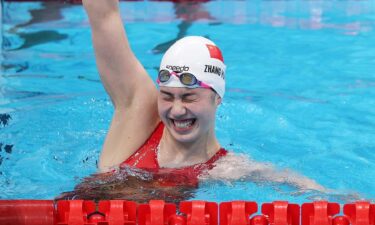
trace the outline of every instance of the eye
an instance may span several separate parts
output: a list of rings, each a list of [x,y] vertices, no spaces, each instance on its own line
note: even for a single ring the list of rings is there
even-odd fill
[[[174,99],[173,95],[162,93],[161,94],[161,98],[166,101],[173,101]]]
[[[191,94],[183,96],[182,101],[190,103],[190,102],[194,102],[198,100],[198,96],[194,94]]]

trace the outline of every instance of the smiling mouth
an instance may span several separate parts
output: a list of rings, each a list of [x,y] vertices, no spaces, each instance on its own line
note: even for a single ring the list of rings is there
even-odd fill
[[[196,120],[197,119],[193,119],[177,120],[171,119],[172,122],[174,126],[177,130],[187,130],[189,129],[195,124]]]

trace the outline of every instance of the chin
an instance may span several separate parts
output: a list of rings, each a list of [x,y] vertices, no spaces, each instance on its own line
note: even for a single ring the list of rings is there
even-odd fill
[[[198,139],[199,135],[199,133],[196,127],[190,131],[186,132],[179,132],[174,129],[174,127],[168,127],[169,132],[172,137],[177,141],[181,143],[185,143],[186,144],[194,142]]]
[[[171,134],[174,139],[179,142],[184,143],[191,143],[197,140],[198,138],[198,134],[193,134],[197,132],[192,133],[184,134],[175,133],[177,132],[173,131],[172,130]]]

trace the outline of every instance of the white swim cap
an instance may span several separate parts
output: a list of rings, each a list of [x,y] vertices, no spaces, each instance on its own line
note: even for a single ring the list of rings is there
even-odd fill
[[[206,38],[198,36],[189,36],[181,39],[174,43],[166,52],[161,61],[160,70],[167,70],[171,72],[173,71],[179,73],[191,73],[200,81],[208,85],[214,89],[221,98],[223,98],[225,91],[225,71],[226,67],[220,50],[213,42]],[[181,83],[179,79],[175,76],[171,76],[169,80],[166,82],[159,83],[159,86],[172,87],[183,87],[194,88],[199,87],[198,85],[192,86],[187,86]]]

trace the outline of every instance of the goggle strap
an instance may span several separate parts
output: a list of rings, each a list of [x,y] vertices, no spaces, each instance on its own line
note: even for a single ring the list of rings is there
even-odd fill
[[[211,85],[208,85],[203,82],[198,80],[193,74],[189,73],[183,73],[179,75],[178,73],[173,71],[174,72],[170,72],[167,70],[161,70],[158,75],[158,77],[156,81],[158,84],[163,83],[160,81],[160,75],[162,71],[164,71],[168,72],[169,78],[165,81],[162,82],[168,82],[172,75],[175,75],[178,79],[179,77],[180,82],[184,85],[191,87],[195,85],[198,85],[204,88],[212,88]],[[183,74],[188,74],[194,78],[195,82],[194,84],[187,84],[183,83],[181,78]]]

